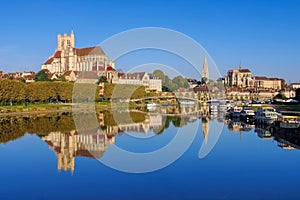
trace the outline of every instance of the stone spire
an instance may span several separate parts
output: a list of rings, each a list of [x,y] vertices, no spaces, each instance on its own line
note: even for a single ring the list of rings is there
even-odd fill
[[[209,79],[209,75],[208,66],[206,55],[205,54],[204,60],[202,74],[202,81],[203,79],[206,83]]]
[[[207,144],[209,131],[209,118],[202,118],[202,128],[204,137],[204,141],[206,145]]]

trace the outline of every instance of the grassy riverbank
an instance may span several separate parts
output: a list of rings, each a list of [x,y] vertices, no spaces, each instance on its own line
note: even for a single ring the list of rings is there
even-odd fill
[[[1,106],[0,109],[0,114],[22,113],[34,112],[53,111],[67,111],[72,110],[73,106],[71,103],[64,103],[60,104],[35,104],[21,105],[5,106]],[[98,108],[96,109],[110,106],[110,103],[108,102],[98,102],[100,103],[95,103],[95,107]]]

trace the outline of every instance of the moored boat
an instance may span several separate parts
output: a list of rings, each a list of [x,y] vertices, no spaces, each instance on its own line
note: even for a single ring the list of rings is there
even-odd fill
[[[153,102],[147,104],[147,109],[152,110],[156,108],[157,104]]]
[[[270,124],[277,120],[280,115],[273,107],[261,107],[263,108],[259,108],[255,116],[255,118],[258,123],[265,124]]]
[[[229,111],[229,113],[230,117],[237,118],[239,118],[242,110],[242,107],[234,106],[236,107],[231,108]]]
[[[253,107],[244,107],[240,114],[240,118],[246,120],[254,120],[255,118],[255,113],[253,109],[251,108]]]

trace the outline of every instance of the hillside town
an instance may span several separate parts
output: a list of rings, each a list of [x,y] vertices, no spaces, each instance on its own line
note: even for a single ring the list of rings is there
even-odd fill
[[[5,73],[4,71],[0,71],[0,78],[20,81],[27,84],[37,81],[63,81],[72,82],[95,83],[101,84],[99,80],[104,78],[104,82],[115,84],[144,86],[147,92],[175,92],[197,98],[200,100],[206,101],[215,98],[212,94],[212,90],[218,90],[217,86],[224,88],[226,99],[235,100],[251,100],[266,101],[272,99],[280,94],[283,97],[288,99],[296,97],[296,89],[300,88],[300,83],[293,83],[287,84],[284,78],[260,76],[253,74],[250,69],[241,67],[241,63],[238,68],[229,69],[227,73],[224,77],[220,77],[216,82],[209,79],[209,68],[206,56],[202,68],[202,76],[197,79],[183,77],[185,82],[181,85],[177,84],[175,88],[167,85],[158,74],[146,72],[125,73],[116,69],[114,60],[109,60],[108,57],[100,46],[96,46],[83,48],[75,48],[75,35],[72,30],[70,34],[57,35],[57,48],[51,56],[42,64],[41,69],[38,73],[32,71],[26,72]],[[45,78],[40,78],[41,73]]]

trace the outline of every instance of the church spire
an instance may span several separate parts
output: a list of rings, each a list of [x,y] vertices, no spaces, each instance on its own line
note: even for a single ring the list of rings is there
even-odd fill
[[[209,74],[208,67],[207,58],[205,54],[204,60],[202,74],[202,81],[207,82],[209,79]]]

